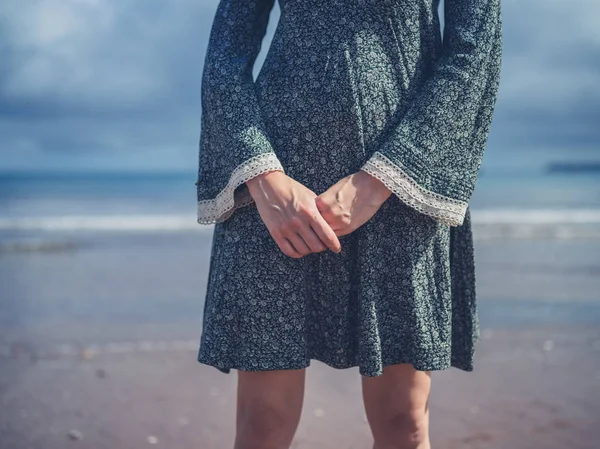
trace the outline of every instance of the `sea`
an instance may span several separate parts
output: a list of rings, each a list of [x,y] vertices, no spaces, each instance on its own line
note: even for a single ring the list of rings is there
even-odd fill
[[[92,173],[13,173],[0,175],[0,354],[16,341],[59,349],[74,342],[107,345],[137,340],[186,341],[194,348],[200,334],[213,226],[197,224],[195,173]],[[542,326],[600,326],[600,171],[557,171],[534,173],[482,173],[470,203],[475,241],[478,297],[482,329]]]
[[[22,173],[0,174],[0,239],[6,244],[7,239],[22,237],[32,231],[41,239],[52,236],[47,232],[74,232],[86,230],[107,231],[207,231],[207,226],[197,224],[195,219],[196,205],[195,174],[182,173]],[[497,238],[519,237],[535,238],[539,232],[548,233],[558,238],[600,237],[595,231],[600,225],[600,169],[588,171],[545,171],[525,173],[481,173],[470,203],[471,216],[479,238]]]

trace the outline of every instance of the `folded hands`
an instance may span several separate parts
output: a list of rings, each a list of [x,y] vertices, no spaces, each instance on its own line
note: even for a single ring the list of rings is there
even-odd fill
[[[322,193],[318,195],[307,187],[280,171],[271,171],[253,178],[246,182],[260,215],[272,236],[282,251],[290,257],[299,258],[311,253],[324,251],[328,249],[338,253],[342,250],[338,237],[353,232],[369,220],[392,193],[382,182],[362,170],[341,179]]]

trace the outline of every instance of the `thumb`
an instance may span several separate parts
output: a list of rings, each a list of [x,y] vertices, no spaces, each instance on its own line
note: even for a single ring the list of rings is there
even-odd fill
[[[320,211],[318,212],[323,212],[328,209],[327,208],[326,202],[324,196],[323,198],[323,194],[322,194],[315,197],[315,201],[317,208]]]

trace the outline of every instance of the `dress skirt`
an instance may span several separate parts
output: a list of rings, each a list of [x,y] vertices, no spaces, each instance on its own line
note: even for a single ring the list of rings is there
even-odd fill
[[[215,224],[198,361],[227,373],[232,369],[255,371],[306,368],[313,358],[335,368],[359,367],[360,375],[381,376],[386,365],[409,363],[419,370],[439,370],[454,366],[468,371],[472,370],[473,352],[478,334],[475,302],[464,297],[464,292],[475,294],[454,279],[455,288],[463,295],[452,295],[452,229],[413,209],[392,195],[369,221],[352,233],[339,237],[342,249],[338,254],[331,251],[310,254],[300,259],[291,258],[281,251],[265,226],[254,203],[241,207],[226,221]],[[462,284],[474,282],[460,266],[467,277],[461,278]],[[457,252],[472,255],[464,245]],[[463,226],[470,228],[470,219]]]

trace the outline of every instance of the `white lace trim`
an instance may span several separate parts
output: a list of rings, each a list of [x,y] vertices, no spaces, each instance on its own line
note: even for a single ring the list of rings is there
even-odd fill
[[[200,224],[210,224],[226,220],[237,208],[251,204],[253,201],[252,197],[249,195],[239,197],[237,203],[234,194],[237,187],[254,177],[270,171],[285,171],[275,153],[270,152],[255,156],[245,161],[234,169],[226,186],[218,194],[214,199],[198,201],[197,210],[197,222]]]
[[[463,224],[468,203],[441,195],[426,189],[419,185],[402,169],[381,153],[376,151],[371,158],[367,160],[361,169],[383,182],[389,189],[409,206],[450,226],[458,226]]]

